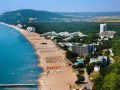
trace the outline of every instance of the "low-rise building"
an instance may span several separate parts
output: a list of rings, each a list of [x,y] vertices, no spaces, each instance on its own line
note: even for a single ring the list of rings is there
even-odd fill
[[[100,66],[95,65],[94,67],[94,71],[97,72],[101,71],[100,70]]]
[[[90,64],[93,63],[101,62],[102,64],[102,65],[106,66],[108,64],[109,60],[110,59],[106,56],[98,56],[98,58],[90,58]]]
[[[71,34],[68,32],[61,32],[57,34],[64,37],[71,37]]]
[[[70,34],[73,36],[77,36],[82,37],[86,37],[87,35],[82,34],[84,33],[79,32],[75,32]]]
[[[113,56],[114,56],[114,54],[112,50],[113,49],[109,49],[110,55]]]
[[[94,58],[90,58],[90,63],[93,63],[102,62],[102,59]]]
[[[104,31],[106,32],[99,33],[99,34],[101,38],[101,39],[106,38],[113,38],[116,32],[114,31]]]
[[[35,32],[35,28],[33,27],[27,27],[27,29],[26,30],[30,32]]]
[[[21,29],[23,26],[20,24],[16,25],[17,27]]]

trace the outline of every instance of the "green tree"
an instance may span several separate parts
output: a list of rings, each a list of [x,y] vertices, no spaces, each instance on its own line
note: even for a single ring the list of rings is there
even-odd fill
[[[106,75],[103,82],[104,82],[103,85],[103,90],[118,90],[119,87],[117,85],[119,84],[120,86],[119,81],[120,83],[120,75],[118,75],[115,73],[111,73],[107,75]]]
[[[80,84],[85,80],[84,76],[83,76],[79,74],[77,75],[77,79],[75,83],[79,85]]]
[[[74,53],[70,52],[72,51],[67,50],[66,55],[67,58],[70,59],[78,57],[78,55]]]
[[[86,55],[88,56],[85,56],[84,64],[87,65],[89,64],[90,60],[90,56]]]
[[[94,86],[95,90],[119,90],[120,88],[119,89],[120,85],[120,82],[119,84],[120,80],[120,57],[119,60],[113,64],[109,65],[108,67],[104,68],[100,71],[100,75],[95,81]]]

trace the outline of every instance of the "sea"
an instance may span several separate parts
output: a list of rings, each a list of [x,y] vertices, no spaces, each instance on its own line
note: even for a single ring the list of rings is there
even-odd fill
[[[18,31],[11,27],[1,24],[0,25],[0,84],[37,84],[38,82],[39,76],[41,72],[43,72],[42,68],[38,67],[38,58],[36,54],[35,55],[35,51],[30,42]],[[20,89],[14,88],[1,88],[0,86],[0,90],[37,90],[37,88],[32,88],[27,89],[27,87],[25,88]]]

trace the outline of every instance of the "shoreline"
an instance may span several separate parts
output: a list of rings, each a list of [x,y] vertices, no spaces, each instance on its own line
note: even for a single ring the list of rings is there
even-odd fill
[[[29,32],[23,29],[21,29],[13,25],[11,25],[0,22],[0,24],[3,24],[13,28],[20,32],[31,44],[35,50],[35,52],[38,57],[38,67],[41,67],[43,70],[44,71],[40,73],[38,83],[40,87],[37,88],[40,90],[70,90],[70,86],[74,85],[74,84],[76,80],[76,73],[74,72],[73,71],[72,67],[71,67],[69,62],[67,60],[65,55],[65,51],[61,49],[58,49],[56,45],[52,40],[48,40],[43,37],[39,36],[41,35],[34,32]]]
[[[25,33],[29,33],[29,32],[23,29],[21,29],[13,25],[8,24],[1,22],[0,23],[1,24],[5,25],[12,28],[13,28],[19,32],[24,36],[24,39],[25,37],[32,46],[32,48],[34,48],[35,52],[36,55],[38,59],[37,58],[38,62],[37,66],[40,68],[42,68],[43,71],[40,73],[38,77],[40,78],[42,73],[44,72],[44,67],[42,67],[40,63],[41,63],[39,59],[40,59],[40,55],[37,53],[37,49],[35,48],[33,44],[33,42],[32,42],[26,37]],[[36,32],[36,34],[37,34],[37,33]]]

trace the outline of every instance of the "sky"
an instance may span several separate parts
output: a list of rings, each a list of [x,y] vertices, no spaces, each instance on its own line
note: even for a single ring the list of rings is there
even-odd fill
[[[9,11],[17,10],[22,9],[27,9],[42,10],[48,11],[59,12],[100,12],[115,11],[120,11],[120,0],[0,0],[0,13],[6,12]]]

